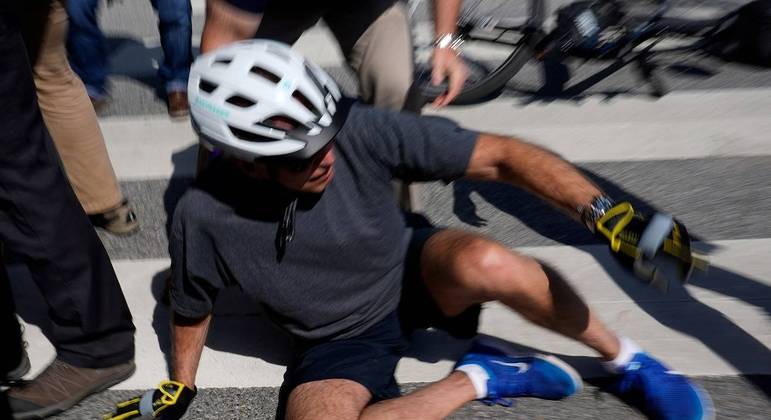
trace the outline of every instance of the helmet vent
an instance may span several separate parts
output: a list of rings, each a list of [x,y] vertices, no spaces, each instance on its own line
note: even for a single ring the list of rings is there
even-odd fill
[[[253,66],[250,70],[250,73],[254,74],[263,78],[273,83],[277,83],[282,79],[279,76],[261,67],[257,66]]]
[[[252,142],[265,142],[274,141],[263,136],[240,129],[229,125],[228,127],[233,135],[237,138],[241,140]]]
[[[252,106],[256,104],[256,102],[252,100],[239,95],[235,95],[230,97],[225,101],[228,103],[241,108],[247,108]]]
[[[319,91],[323,92],[327,92],[327,91],[318,79],[311,68],[308,64],[309,63],[305,62],[304,66],[306,73],[311,80]]]
[[[295,90],[291,96],[298,101],[318,118],[321,118],[322,114],[303,93],[299,90]]]
[[[200,79],[199,84],[199,89],[207,93],[212,93],[218,86],[215,84],[206,80],[202,79]]]
[[[232,62],[232,58],[225,57],[221,57],[214,60],[213,64],[218,65],[216,64],[223,65],[228,65]]]
[[[257,124],[264,126],[268,128],[280,130],[285,131],[289,131],[294,129],[305,125],[290,117],[282,115],[276,115],[268,118]]]

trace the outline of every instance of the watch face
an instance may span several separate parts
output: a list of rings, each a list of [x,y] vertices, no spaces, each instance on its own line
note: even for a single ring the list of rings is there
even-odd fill
[[[594,198],[588,207],[579,206],[579,211],[581,218],[587,227],[594,233],[596,221],[606,213],[610,209],[614,206],[614,202],[608,197],[603,195]]]

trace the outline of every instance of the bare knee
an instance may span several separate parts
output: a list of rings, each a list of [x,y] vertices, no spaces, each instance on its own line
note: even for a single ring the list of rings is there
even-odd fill
[[[539,262],[531,258],[516,254],[497,242],[482,238],[476,238],[469,241],[457,257],[455,263],[455,269],[464,286],[486,300],[492,300],[497,299],[504,295],[510,295],[545,284],[547,280],[546,276]]]
[[[305,383],[299,386],[292,391],[287,401],[286,420],[332,419],[337,420],[357,420],[371,399],[371,395],[367,389],[360,384],[350,380],[340,379],[331,379]]]

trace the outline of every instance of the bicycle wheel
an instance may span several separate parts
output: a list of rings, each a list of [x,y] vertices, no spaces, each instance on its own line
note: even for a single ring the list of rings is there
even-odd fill
[[[465,104],[476,103],[487,99],[502,89],[506,84],[533,56],[533,48],[540,37],[545,13],[544,0],[465,0],[458,23],[458,32],[464,40],[462,57],[468,66],[470,73],[460,93],[452,103],[457,104]],[[447,83],[437,86],[431,85],[431,54],[434,35],[433,20],[429,9],[433,3],[429,1],[413,0],[410,5],[410,14],[413,36],[416,69],[415,80],[411,94],[420,95],[420,105],[430,102],[446,91]]]

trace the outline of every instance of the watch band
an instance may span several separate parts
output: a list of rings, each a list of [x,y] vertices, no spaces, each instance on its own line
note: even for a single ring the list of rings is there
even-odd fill
[[[456,52],[459,52],[461,45],[465,42],[462,38],[453,33],[447,33],[437,37],[433,43],[433,47],[442,49],[447,48],[452,50]]]
[[[577,207],[576,209],[580,216],[583,222],[591,232],[595,233],[596,222],[609,210],[616,204],[609,196],[602,195],[596,197],[586,206],[582,205]]]

